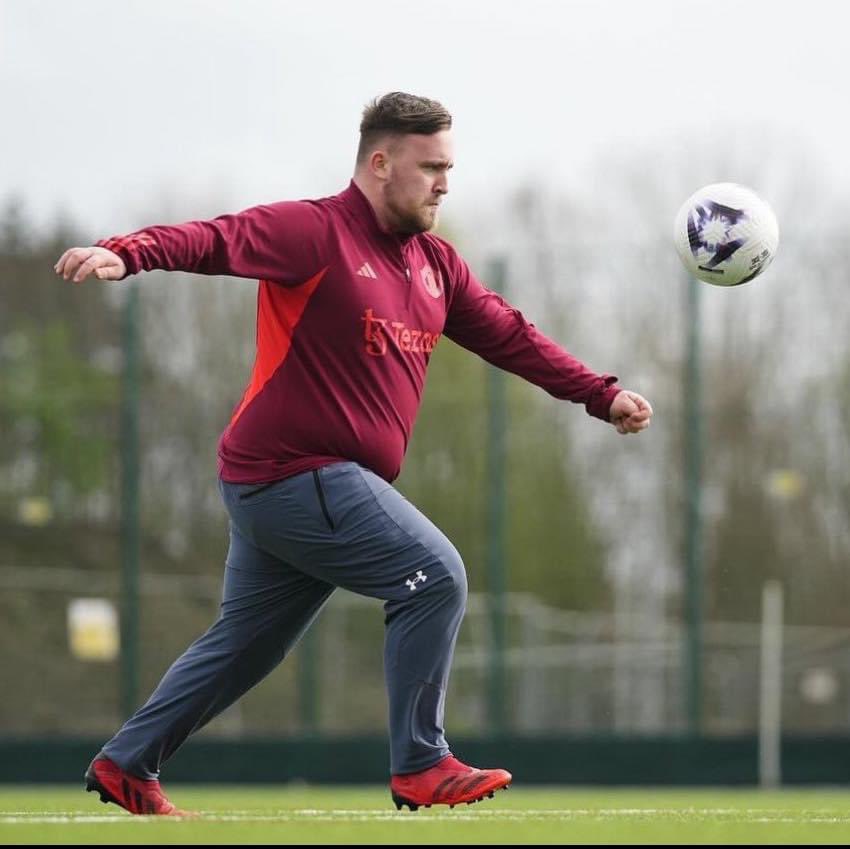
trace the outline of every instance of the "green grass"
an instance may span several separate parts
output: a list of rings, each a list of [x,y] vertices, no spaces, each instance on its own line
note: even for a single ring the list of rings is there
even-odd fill
[[[200,812],[197,819],[133,817],[77,788],[47,786],[0,789],[0,843],[143,843],[196,844],[247,843],[459,843],[681,843],[686,844],[769,843],[850,843],[850,791],[832,789],[797,791],[634,789],[513,788],[477,805],[396,812],[385,787],[211,787],[165,785],[170,797],[178,806]]]

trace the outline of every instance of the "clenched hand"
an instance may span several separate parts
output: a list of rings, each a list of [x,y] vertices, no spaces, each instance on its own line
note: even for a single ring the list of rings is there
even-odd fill
[[[653,412],[650,403],[640,395],[634,392],[623,390],[616,395],[610,409],[609,418],[619,434],[632,434],[648,429]]]

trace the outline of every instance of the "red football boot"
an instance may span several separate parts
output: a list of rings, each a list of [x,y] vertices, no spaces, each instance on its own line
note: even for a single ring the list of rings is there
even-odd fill
[[[429,807],[433,804],[446,804],[452,807],[463,802],[469,804],[494,795],[494,791],[507,787],[512,779],[511,773],[501,769],[477,769],[464,764],[449,754],[435,765],[426,770],[410,774],[393,775],[391,781],[392,798],[398,810],[405,804],[414,812],[422,805]]]
[[[102,803],[112,802],[135,815],[161,815],[184,816],[188,813],[181,811],[164,796],[158,780],[144,780],[127,773],[111,760],[102,756],[96,758],[91,764],[85,774],[87,792],[99,791]]]

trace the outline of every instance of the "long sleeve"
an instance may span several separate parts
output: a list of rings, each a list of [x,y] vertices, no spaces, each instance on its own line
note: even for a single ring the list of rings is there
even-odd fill
[[[308,202],[299,201],[257,206],[236,214],[224,215],[208,221],[193,221],[178,225],[148,227],[128,235],[102,240],[96,244],[118,253],[126,264],[128,274],[157,269],[213,275],[227,275],[268,280],[286,285],[297,285],[318,272],[323,266],[316,246],[322,243],[326,222],[319,208]]]
[[[539,331],[517,310],[496,293],[485,288],[471,272],[465,262],[456,255],[451,256],[453,276],[448,314],[444,332],[447,337],[496,366],[513,373],[540,387],[557,398],[585,404],[588,414],[607,421],[612,401],[620,390],[613,375],[599,375]]]

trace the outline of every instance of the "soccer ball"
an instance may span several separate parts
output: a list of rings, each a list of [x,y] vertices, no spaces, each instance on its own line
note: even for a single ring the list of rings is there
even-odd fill
[[[774,258],[777,249],[779,236],[777,220],[770,206],[749,188],[733,183],[716,183],[698,190],[682,205],[675,219],[674,240],[678,254],[689,273],[702,281],[719,286],[737,286],[751,281],[765,270]]]

